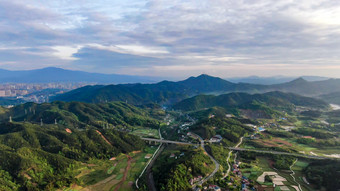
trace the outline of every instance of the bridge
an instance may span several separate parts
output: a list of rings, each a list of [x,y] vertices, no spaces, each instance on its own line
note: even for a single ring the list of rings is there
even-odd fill
[[[314,159],[330,159],[337,160],[339,159],[333,158],[320,156],[310,155],[295,153],[283,152],[277,151],[263,150],[247,149],[243,148],[225,147],[231,150],[238,151],[246,151],[250,152],[265,153],[279,155],[286,155],[298,157]]]
[[[244,151],[262,153],[268,154],[283,155],[287,155],[291,156],[307,158],[314,159],[334,159],[332,160],[336,159],[334,158],[319,156],[309,155],[296,153],[282,152],[278,151],[262,150],[249,149],[232,147],[224,147],[231,150],[238,151]],[[150,143],[154,142],[171,144],[188,145],[193,145],[197,146],[200,144],[198,143],[194,143],[175,141],[167,140],[163,139],[145,138],[141,138],[141,139],[149,142]]]
[[[146,138],[141,138],[142,140],[149,141],[149,143],[156,142],[163,143],[172,144],[187,145],[198,145],[198,143],[195,144],[195,143],[182,142],[178,141],[174,141],[162,139]]]

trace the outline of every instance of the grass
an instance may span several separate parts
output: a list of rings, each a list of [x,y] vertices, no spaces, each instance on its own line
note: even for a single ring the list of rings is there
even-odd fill
[[[109,177],[113,177],[112,181],[108,182],[102,190],[114,190],[114,189],[122,179],[125,169],[127,166],[127,155],[122,154],[117,156],[115,161],[94,159],[89,161],[88,164],[84,164],[84,167],[78,169],[78,173],[77,178],[82,182],[81,185],[74,189],[72,188],[67,188],[63,189],[68,191],[75,190],[82,190],[84,186],[85,188],[91,185],[93,185]],[[144,158],[148,154],[153,154],[157,147],[147,147],[141,152],[134,152],[127,154],[132,157],[131,167],[123,184],[119,190],[133,190],[132,183],[145,167],[145,165],[149,159]]]
[[[92,165],[87,166],[87,168],[83,169],[79,175],[77,176],[81,177],[78,179],[85,184],[83,185],[91,185],[104,179],[110,176],[111,174],[108,173],[107,170],[108,169],[112,167],[113,163],[112,161],[104,160],[99,160],[95,159],[88,162]]]
[[[146,137],[159,138],[159,134],[157,129],[146,128],[144,127],[142,128],[140,128],[133,131],[130,133],[141,137]]]
[[[264,157],[260,156],[262,157],[257,157],[257,160],[251,163],[251,168],[247,168],[243,169],[241,168],[243,175],[252,180],[257,180],[258,177],[264,172],[276,172],[287,180],[288,181],[284,182],[285,184],[290,190],[294,190],[295,189],[290,186],[292,185],[296,185],[296,183],[292,180],[294,179],[290,176],[291,172],[292,171],[286,170],[279,170],[277,171],[271,168],[269,159],[266,157]],[[302,179],[303,175],[302,171],[309,163],[308,161],[300,159],[293,167],[293,169],[295,173],[295,177],[297,181],[302,187],[303,191],[312,190],[314,189],[310,187],[310,186],[304,183]]]

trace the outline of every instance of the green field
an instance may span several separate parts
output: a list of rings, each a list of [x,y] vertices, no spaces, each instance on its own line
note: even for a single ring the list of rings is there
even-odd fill
[[[116,186],[118,186],[124,175],[124,171],[126,170],[128,158],[126,154],[121,154],[114,160],[90,160],[88,164],[84,164],[84,168],[78,169],[78,173],[77,177],[80,183],[79,187],[74,185],[72,188],[66,188],[63,190],[74,191],[82,191],[88,189],[92,190],[105,191],[114,190]],[[157,147],[147,147],[141,152],[134,152],[127,154],[132,158],[131,163],[130,169],[128,171],[126,179],[122,184],[119,190],[123,191],[128,190],[133,190],[133,186],[137,176],[141,173],[149,159],[144,158],[148,154],[153,154]]]
[[[142,127],[144,128],[140,128],[136,129],[130,133],[141,137],[149,137],[156,138],[160,138],[159,135],[159,134],[157,129],[146,128]]]
[[[252,168],[241,168],[243,175],[252,180],[257,180],[258,177],[264,172],[276,172],[287,180],[288,181],[284,182],[287,187],[291,190],[295,190],[295,189],[289,186],[293,185],[297,185],[296,184],[293,179],[290,175],[292,171],[286,170],[279,170],[271,168],[269,164],[270,164],[270,160],[268,158],[264,157],[256,157],[256,161],[254,161],[250,164]],[[292,170],[293,169],[295,173],[294,177],[295,177],[297,182],[301,185],[303,191],[312,190],[314,189],[309,186],[310,185],[305,184],[302,178],[303,177],[302,170],[309,164],[308,161],[304,161],[300,160],[293,166]],[[275,190],[280,190],[279,188],[275,188]]]

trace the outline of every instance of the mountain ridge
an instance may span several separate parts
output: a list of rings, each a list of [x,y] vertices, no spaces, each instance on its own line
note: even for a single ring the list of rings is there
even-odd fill
[[[322,81],[309,82],[300,77],[287,83],[271,85],[263,85],[243,83],[233,83],[220,78],[207,75],[201,75],[196,77],[189,77],[188,79],[176,82],[168,81],[164,81],[152,84],[124,84],[101,86],[88,86],[68,92],[64,94],[58,95],[50,100],[71,101],[80,101],[96,103],[110,101],[126,101],[130,103],[138,105],[153,102],[165,104],[171,104],[196,95],[203,94],[219,94],[235,92],[258,93],[263,93],[273,91],[289,92],[312,97],[313,96],[317,96],[322,93],[330,93],[340,89],[340,79],[330,79]]]
[[[31,70],[23,70],[13,71],[2,69],[0,69],[0,83],[39,83],[62,82],[82,82],[99,83],[110,84],[133,83],[146,83],[157,82],[161,79],[157,77],[139,76],[128,75],[114,74],[107,74],[95,73],[73,70],[69,70],[61,68],[53,67],[48,67],[44,68]]]

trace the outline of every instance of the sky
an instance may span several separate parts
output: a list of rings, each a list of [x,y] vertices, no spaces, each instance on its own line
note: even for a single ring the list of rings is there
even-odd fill
[[[330,0],[188,0],[54,0],[47,1],[39,0],[0,0],[0,68],[12,70],[24,70],[48,67],[55,67],[92,72],[152,76],[185,77],[204,73],[221,77],[251,76],[249,75],[268,76],[282,75],[291,76],[314,75],[332,77],[340,77],[340,1]]]

